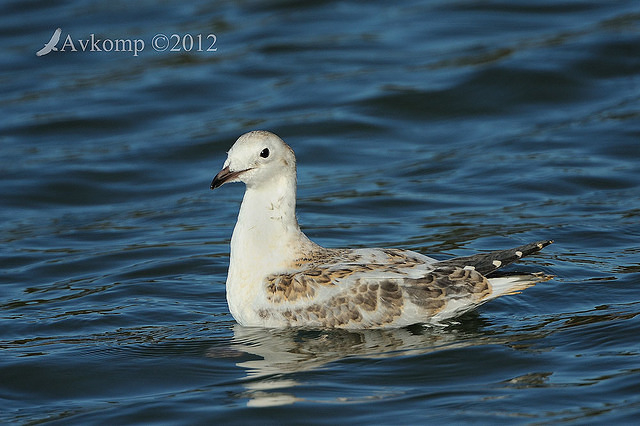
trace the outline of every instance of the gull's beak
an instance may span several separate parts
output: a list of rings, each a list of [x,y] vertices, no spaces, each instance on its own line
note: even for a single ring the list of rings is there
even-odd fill
[[[210,189],[213,190],[221,186],[225,183],[235,178],[247,170],[244,170],[232,172],[230,171],[228,166],[220,171],[213,179],[211,183]]]

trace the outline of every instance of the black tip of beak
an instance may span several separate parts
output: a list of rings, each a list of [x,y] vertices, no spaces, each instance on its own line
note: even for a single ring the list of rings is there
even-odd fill
[[[223,170],[215,176],[212,181],[210,187],[211,190],[218,188],[224,184],[228,177],[228,169],[225,173],[225,170]]]
[[[214,177],[210,185],[210,189],[213,190],[219,187],[224,184],[229,175],[229,171],[228,167],[225,167]]]

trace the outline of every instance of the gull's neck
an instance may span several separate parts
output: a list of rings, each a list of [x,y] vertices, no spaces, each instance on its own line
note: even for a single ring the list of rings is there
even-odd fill
[[[250,268],[259,273],[271,273],[289,267],[294,260],[301,255],[300,251],[308,249],[314,244],[301,232],[295,215],[296,203],[296,181],[295,176],[284,175],[275,177],[257,185],[248,185],[244,195],[237,222],[232,236],[231,245],[230,274],[246,276],[246,271],[231,271],[235,268]]]

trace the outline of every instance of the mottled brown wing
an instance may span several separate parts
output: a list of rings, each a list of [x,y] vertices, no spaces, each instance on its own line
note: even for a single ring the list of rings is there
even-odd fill
[[[475,270],[456,267],[442,266],[436,268],[422,279],[406,279],[403,283],[403,288],[408,297],[408,301],[426,310],[429,316],[433,316],[446,309],[447,304],[452,301],[468,301],[470,306],[478,304],[491,294],[491,286],[486,278]]]
[[[481,302],[491,291],[488,280],[475,270],[444,266],[427,272],[423,277],[414,279],[386,271],[386,277],[382,278],[375,265],[366,265],[366,268],[319,269],[271,276],[267,278],[267,298],[290,325],[315,325],[323,327],[358,328],[406,325],[427,321],[433,316],[445,310],[452,300],[463,301],[471,307]]]

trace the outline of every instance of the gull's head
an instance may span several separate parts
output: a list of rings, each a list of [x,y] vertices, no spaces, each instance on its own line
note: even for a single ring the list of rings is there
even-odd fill
[[[292,179],[295,183],[296,171],[296,165],[294,151],[280,138],[271,132],[258,130],[246,133],[239,137],[229,151],[228,156],[221,171],[216,175],[211,183],[211,189],[215,189],[229,182],[243,182],[249,187],[255,187],[272,181],[276,179]]]

